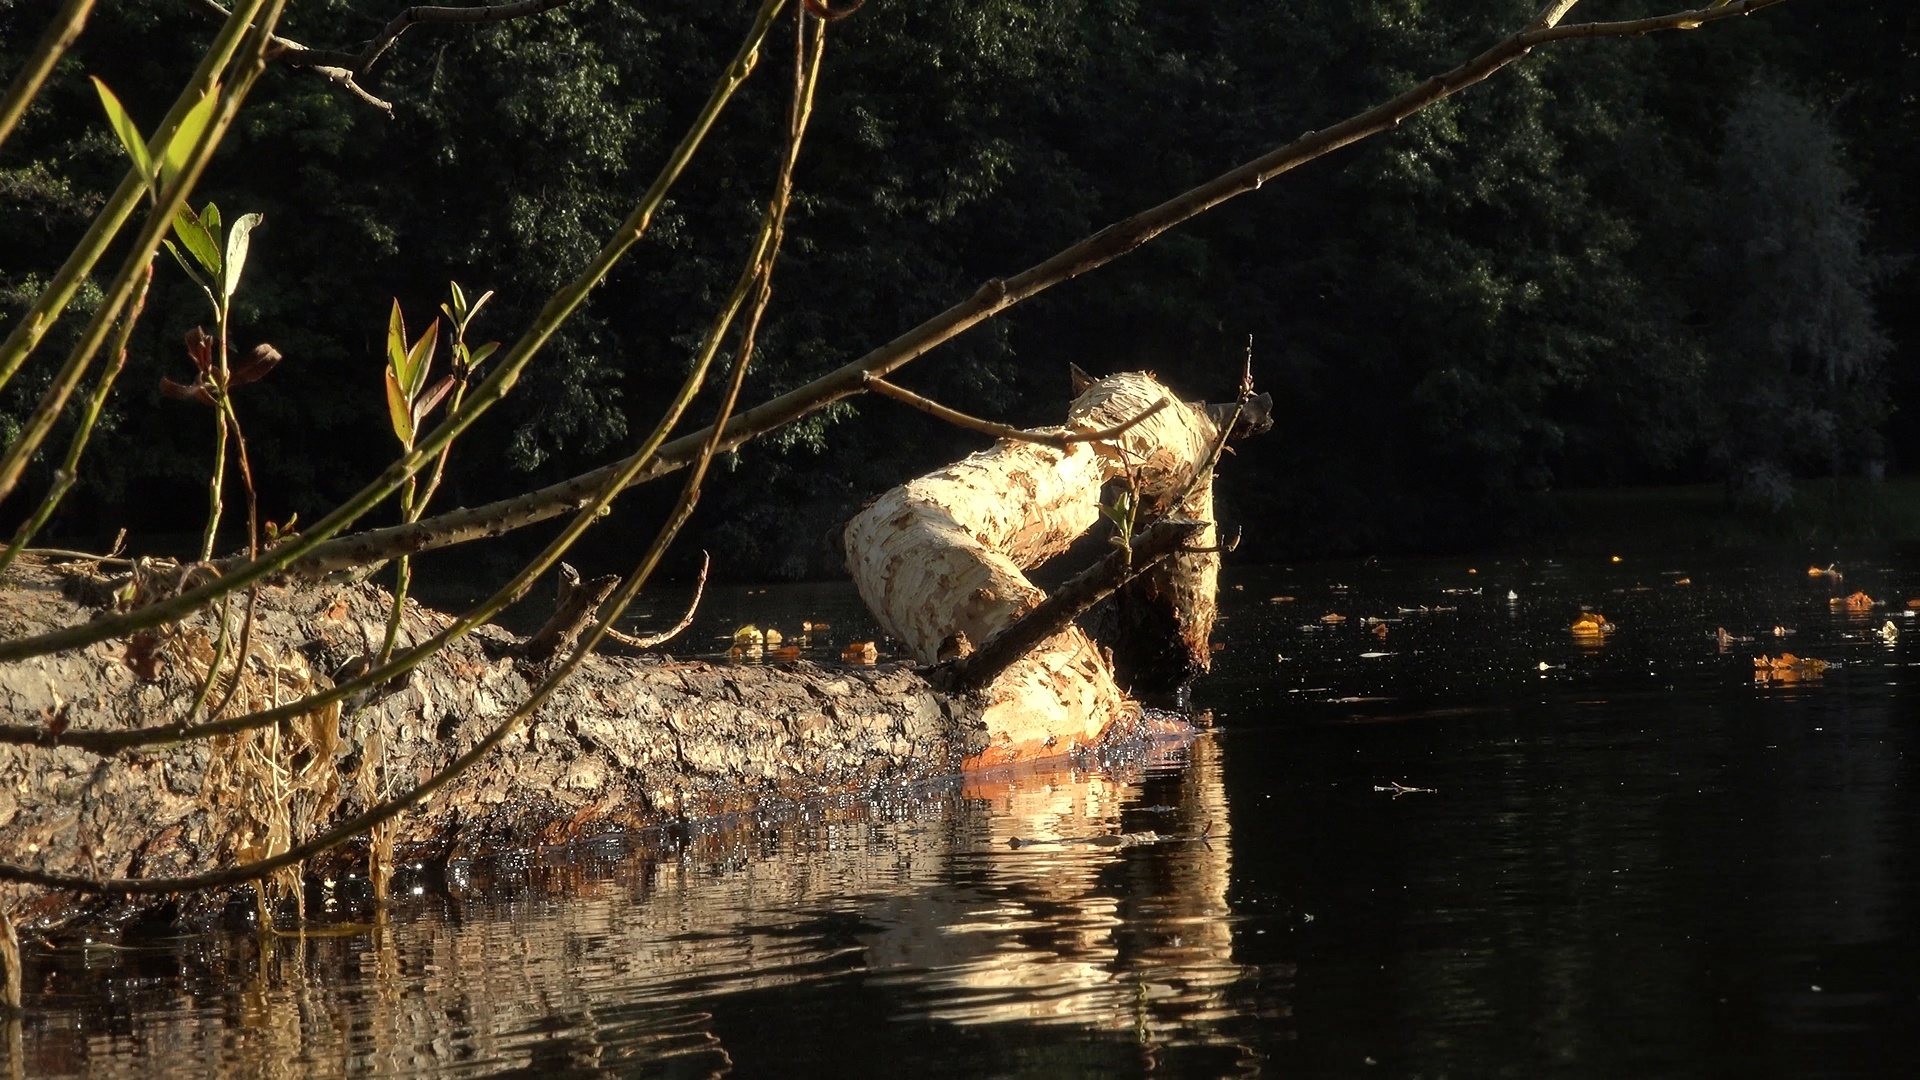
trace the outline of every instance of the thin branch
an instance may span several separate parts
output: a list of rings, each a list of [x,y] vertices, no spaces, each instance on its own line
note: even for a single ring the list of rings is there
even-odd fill
[[[373,508],[431,462],[438,452],[505,396],[534,357],[649,228],[651,220],[725,106],[753,70],[759,45],[786,0],[764,0],[748,35],[699,114],[631,215],[577,278],[551,296],[540,313],[461,409],[452,413],[377,478],[290,542],[280,544],[259,558],[226,567],[222,577],[163,601],[126,613],[104,616],[82,625],[25,638],[0,641],[0,662],[79,647],[177,620],[230,593],[284,569]],[[621,477],[623,487],[649,462],[657,444],[651,441],[639,453],[606,473],[603,482]],[[583,489],[571,506],[582,507],[594,501],[594,489]]]
[[[0,554],[0,574],[4,573],[30,541],[47,522],[78,478],[79,463],[112,387],[125,366],[130,336],[143,311],[153,273],[153,267],[150,261],[110,349],[110,360],[88,400],[61,466],[55,471],[52,485],[33,515],[21,524],[5,552]]]
[[[710,462],[719,451],[727,423],[750,360],[752,332],[764,310],[776,247],[762,244],[756,253],[756,281],[761,285],[726,396],[672,512],[622,587],[604,603],[586,640],[540,683],[528,699],[465,753],[418,785],[369,809],[329,831],[267,859],[204,874],[177,878],[96,879],[79,875],[55,874],[0,862],[0,880],[87,892],[149,895],[219,888],[257,880],[339,845],[378,826],[425,800],[491,753],[538,710],[591,653],[642,588],[693,509]],[[783,218],[787,202],[781,197],[769,210],[776,219]],[[788,165],[795,159],[802,132],[794,132]],[[782,174],[781,190],[790,188],[790,167]],[[817,76],[820,52],[816,44],[812,76]],[[781,231],[778,219],[769,231],[777,239]],[[815,78],[807,79],[807,93],[810,101]]]
[[[703,563],[697,579],[693,596],[682,618],[672,627],[656,634],[640,636],[628,635],[607,626],[605,633],[607,638],[631,648],[644,650],[656,648],[681,634],[692,624],[702,598],[710,566],[710,555],[703,551]]]
[[[902,402],[956,426],[996,438],[1044,445],[1065,451],[1073,443],[1100,441],[1115,438],[1164,409],[1169,403],[1169,399],[1163,398],[1126,421],[1107,429],[1090,432],[1062,432],[1030,431],[978,418],[959,412],[876,376],[869,376],[864,382],[868,389]]]
[[[151,210],[76,344],[0,461],[0,502],[11,494],[27,464],[52,427],[111,330],[144,278],[175,213],[184,205],[264,67],[263,57],[273,26],[282,14],[288,0],[263,0],[251,10],[250,26],[235,50],[233,69],[208,123],[170,181],[158,193]]]
[[[66,0],[47,27],[24,66],[0,99],[0,145],[4,143],[43,85],[56,63],[82,32],[95,0]]]
[[[1516,33],[1458,67],[1337,124],[1307,134],[1161,204],[1099,231],[1012,278],[988,280],[970,297],[839,369],[734,417],[721,447],[728,451],[869,388],[866,379],[893,372],[967,330],[1052,287],[1119,259],[1166,231],[1299,166],[1397,126],[1402,120],[1482,80],[1524,56],[1535,45],[1576,37],[1623,36],[1682,29],[1752,13],[1787,0],[1737,0],[1732,4],[1625,23],[1583,24]],[[531,492],[478,507],[454,510],[410,525],[371,530],[307,547],[288,573],[308,579],[383,560],[404,552],[421,552],[493,536],[548,520],[576,506],[632,461],[610,464]],[[633,484],[646,483],[684,467],[698,452],[699,439],[690,435],[666,444],[646,468],[634,473]]]
[[[30,309],[20,317],[0,347],[0,388],[6,385],[56,322],[143,197],[150,191],[152,179],[131,167]],[[241,43],[252,16],[259,11],[262,0],[250,0],[243,15],[229,18],[148,143],[148,156],[159,160],[190,110],[209,93]]]
[[[1181,552],[1186,541],[1198,535],[1209,523],[1187,519],[1167,518],[1131,538],[1128,547],[1114,551],[1061,586],[1039,604],[994,635],[967,658],[956,663],[954,683],[962,689],[987,687],[999,674],[1044,641],[1063,631],[1074,618],[1165,558]]]
[[[796,151],[791,151],[745,266],[723,310],[717,316],[701,352],[680,391],[630,465],[630,471],[613,475],[599,492],[583,502],[571,523],[510,581],[486,601],[437,634],[389,662],[306,698],[238,717],[187,726],[111,731],[68,731],[55,736],[42,725],[0,725],[0,744],[71,746],[104,755],[138,747],[175,744],[206,737],[256,729],[305,714],[387,682],[417,666],[452,641],[486,622],[516,600],[569,549],[624,487],[631,474],[644,466],[677,424],[697,393],[729,327],[757,286],[764,293],[764,279],[781,236]],[[806,84],[807,108],[801,117],[809,116],[813,83]],[[750,353],[751,333],[741,347]],[[765,304],[758,300],[754,319]]]

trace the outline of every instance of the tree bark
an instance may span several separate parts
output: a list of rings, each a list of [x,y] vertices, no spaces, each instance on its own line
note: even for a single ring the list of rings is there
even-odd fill
[[[425,804],[397,818],[399,846],[425,858],[563,842],[597,831],[645,826],[955,771],[986,742],[977,708],[937,692],[909,667],[751,666],[595,655],[505,747]],[[266,731],[105,757],[70,746],[0,746],[0,858],[33,869],[106,877],[186,875],[272,854],[421,779],[462,752],[528,694],[540,671],[517,654],[519,638],[485,626],[412,672],[394,692],[342,712],[336,707]],[[0,710],[9,718],[81,729],[151,728],[183,720],[211,661],[219,614],[213,611],[154,634],[0,667]],[[235,712],[291,700],[380,649],[392,600],[382,589],[363,585],[262,589],[248,670],[228,709]],[[16,635],[86,620],[91,608],[67,595],[71,572],[23,559],[0,590],[0,634]],[[74,915],[70,897],[0,887],[0,900],[31,922]],[[401,647],[444,627],[448,617],[408,601]],[[309,873],[338,877],[359,865],[363,851],[337,851],[309,865]],[[224,897],[184,898],[182,915],[205,919],[219,910]],[[228,688],[223,677],[207,700],[216,703]]]

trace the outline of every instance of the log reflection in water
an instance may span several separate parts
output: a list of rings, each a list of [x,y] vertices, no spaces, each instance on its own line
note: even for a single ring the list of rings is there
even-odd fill
[[[974,780],[927,800],[896,807],[838,806],[772,825],[744,824],[697,834],[678,856],[590,850],[566,861],[499,863],[453,878],[447,890],[406,899],[389,923],[299,937],[209,936],[156,952],[63,954],[31,975],[23,1057],[30,1075],[85,1071],[149,1075],[486,1072],[506,1067],[626,1068],[669,1062],[696,1075],[730,1064],[712,1015],[743,994],[769,992],[815,1013],[833,1009],[852,978],[869,1008],[878,994],[895,1020],[1076,1026],[1152,1045],[1227,1041],[1214,1030],[1244,969],[1234,962],[1227,899],[1230,829],[1217,747],[1206,737],[1191,745],[1185,770],[1035,768]],[[1080,843],[1010,847],[1010,838],[1079,838],[1150,830],[1169,839],[1119,847]]]

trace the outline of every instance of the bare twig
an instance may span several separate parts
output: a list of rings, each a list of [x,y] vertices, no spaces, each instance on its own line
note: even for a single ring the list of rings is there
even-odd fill
[[[606,637],[620,644],[636,649],[652,649],[664,644],[683,632],[692,624],[702,598],[710,566],[710,555],[704,552],[702,566],[696,581],[694,593],[682,618],[673,627],[658,633],[641,636],[628,635],[610,627],[606,628]]]
[[[868,377],[886,376],[974,326],[1047,289],[1121,258],[1166,231],[1303,164],[1397,126],[1404,119],[1483,80],[1526,55],[1536,45],[1579,37],[1614,37],[1686,29],[1763,10],[1787,0],[1739,0],[1726,6],[1691,10],[1649,19],[1527,29],[1508,37],[1467,62],[1337,124],[1307,134],[1161,204],[1099,231],[1012,278],[988,280],[970,297],[835,371],[734,417],[721,448],[729,450],[868,389]],[[632,461],[610,464],[534,491],[478,507],[458,509],[410,525],[371,530],[313,545],[288,571],[308,579],[390,558],[402,551],[419,552],[498,535],[552,518],[577,505]],[[683,467],[698,453],[700,439],[690,435],[666,444],[646,468],[634,472],[632,484],[646,483]]]
[[[902,402],[956,426],[996,438],[1039,444],[1064,450],[1074,443],[1108,440],[1117,437],[1164,409],[1169,403],[1169,399],[1163,398],[1126,421],[1107,429],[1090,432],[1062,432],[1030,431],[978,418],[959,412],[876,376],[869,376],[864,382],[868,389]]]

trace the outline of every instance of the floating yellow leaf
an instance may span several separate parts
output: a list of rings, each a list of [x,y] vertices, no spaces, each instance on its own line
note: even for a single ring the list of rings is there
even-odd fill
[[[1615,629],[1615,625],[1609,622],[1602,614],[1595,612],[1582,612],[1571,624],[1571,632],[1578,637],[1601,637]]]
[[[748,624],[739,628],[734,632],[733,639],[737,645],[746,646],[757,646],[764,643],[764,635],[758,627],[752,624]]]
[[[1875,606],[1875,601],[1863,591],[1857,591],[1844,598],[1830,598],[1830,606],[1854,612],[1869,611]]]
[[[1336,624],[1346,621],[1346,617],[1337,613],[1330,613],[1323,616],[1320,621],[1327,624]]]
[[[778,647],[783,639],[781,633],[775,629],[770,628],[764,632],[763,638],[765,646],[770,649]]]

